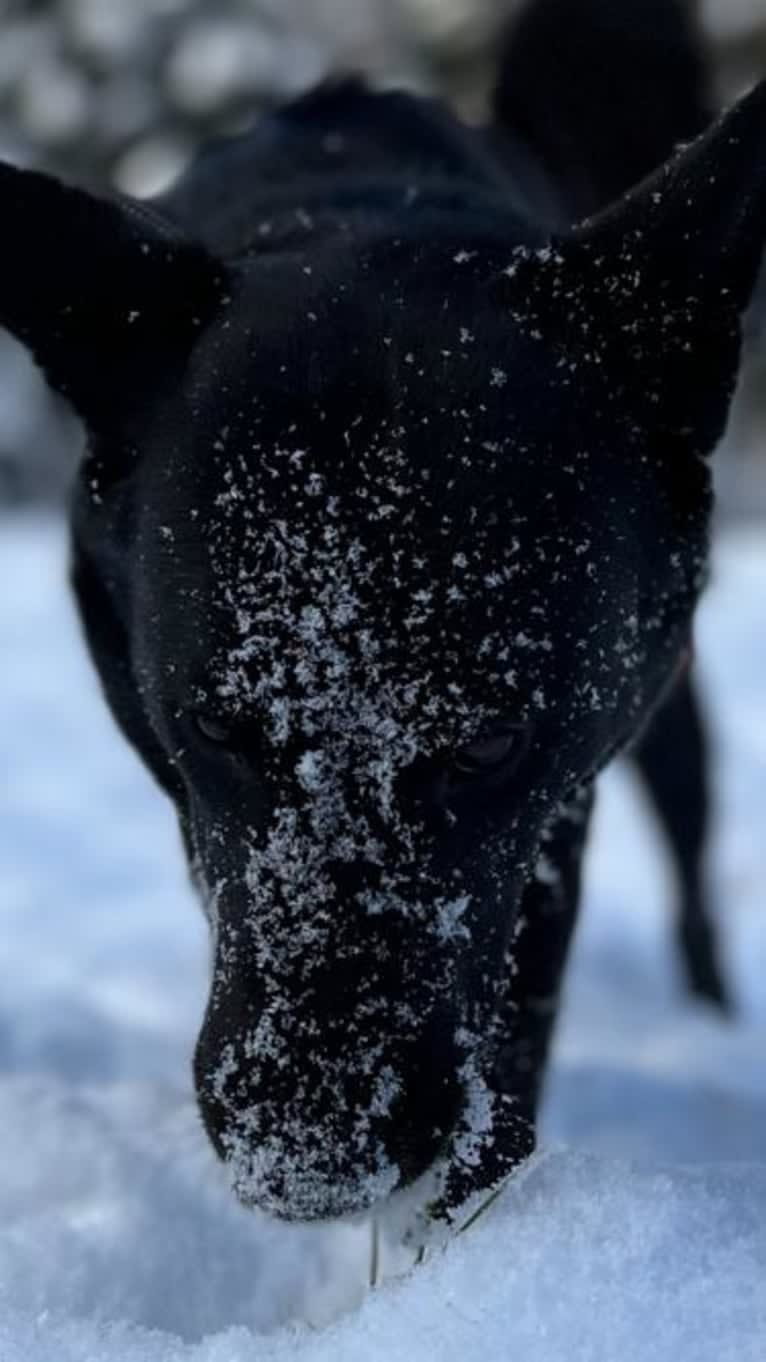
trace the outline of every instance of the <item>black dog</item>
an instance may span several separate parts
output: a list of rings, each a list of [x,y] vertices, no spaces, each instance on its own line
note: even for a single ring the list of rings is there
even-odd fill
[[[543,132],[556,107],[575,142],[562,150],[584,193],[607,193],[595,154],[611,124],[618,148],[632,112],[591,105],[604,93],[595,75],[579,116],[567,100],[580,78],[555,79],[551,105],[523,97],[526,59],[564,8],[569,42],[584,44],[594,73],[624,59],[617,35],[603,40],[603,4],[541,4],[517,36],[498,103],[506,132],[470,133],[438,107],[406,96],[370,96],[354,85],[321,92],[261,122],[250,135],[213,147],[172,194],[150,208],[98,199],[34,173],[2,168],[2,321],[31,346],[53,386],[68,395],[90,432],[74,505],[74,581],[89,642],[116,719],[174,802],[211,927],[215,955],[210,997],[195,1056],[196,1089],[205,1126],[244,1200],[283,1218],[318,1219],[367,1210],[428,1173],[431,1216],[449,1219],[470,1193],[490,1189],[533,1148],[536,1102],[577,899],[579,865],[595,775],[639,732],[683,668],[707,554],[710,483],[706,459],[721,434],[738,370],[741,315],[752,293],[766,232],[766,88],[761,90],[618,206],[569,231],[561,226],[576,199]]]

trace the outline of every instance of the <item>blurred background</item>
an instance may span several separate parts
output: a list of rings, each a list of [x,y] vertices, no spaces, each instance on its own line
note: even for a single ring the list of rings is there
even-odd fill
[[[525,0],[214,0],[0,0],[0,155],[17,162],[40,166],[96,188],[107,186],[132,194],[149,195],[165,187],[211,133],[240,127],[270,103],[300,92],[337,69],[363,69],[382,85],[396,84],[446,96],[467,119],[480,120],[493,79],[498,40]],[[21,348],[0,332],[0,505],[61,502],[79,445],[79,430],[62,403],[50,396]],[[699,0],[698,7],[721,102],[728,100],[766,71],[766,0]],[[736,406],[732,444],[737,453],[722,461],[722,498],[729,511],[766,511],[766,456],[761,456],[761,428],[766,415],[766,346],[760,343],[760,319],[755,318],[745,384],[746,398]]]

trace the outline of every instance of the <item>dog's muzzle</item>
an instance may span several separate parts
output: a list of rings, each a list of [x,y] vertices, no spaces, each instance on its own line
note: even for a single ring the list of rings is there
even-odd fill
[[[332,1219],[364,1212],[420,1178],[444,1153],[465,1102],[457,1043],[458,1018],[444,1004],[420,1018],[406,1005],[385,998],[365,1012],[344,1013],[338,997],[325,1013],[309,1012],[280,997],[267,1003],[254,1026],[247,1028],[220,1002],[209,1009],[194,1056],[197,1091],[202,1120],[215,1149],[229,1168],[236,1193],[243,1202],[281,1219],[300,1221]]]

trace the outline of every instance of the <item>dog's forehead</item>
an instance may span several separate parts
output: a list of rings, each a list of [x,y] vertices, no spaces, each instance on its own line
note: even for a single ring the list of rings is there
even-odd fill
[[[229,711],[267,715],[273,740],[349,730],[384,742],[397,738],[418,750],[458,741],[494,719],[521,720],[544,709],[568,642],[560,636],[554,649],[554,617],[560,610],[554,579],[562,577],[562,560],[581,583],[568,610],[574,616],[589,587],[583,530],[565,532],[556,522],[531,530],[530,497],[516,511],[478,459],[476,469],[456,462],[437,486],[408,460],[406,450],[390,428],[331,455],[325,447],[305,448],[294,431],[267,448],[250,448],[244,456],[232,432],[220,431],[215,474],[208,477],[206,498],[190,509],[200,567],[193,598],[206,602],[190,637],[190,674],[197,679],[200,703],[213,701]],[[163,548],[174,555],[172,533]]]
[[[576,441],[586,433],[563,426],[554,409],[563,379],[535,340],[498,332],[478,308],[471,251],[450,254],[448,268],[465,282],[434,315],[428,335],[407,316],[397,325],[387,305],[378,315],[368,297],[364,308],[311,273],[298,300],[304,322],[298,326],[292,293],[289,328],[281,311],[260,307],[254,323],[248,292],[194,359],[186,389],[193,424],[161,473],[175,495],[163,552],[173,559],[178,541],[195,540],[196,583],[189,594],[189,553],[180,554],[181,591],[163,601],[163,617],[193,599],[194,628],[183,627],[187,675],[228,707],[269,712],[276,736],[299,723],[304,732],[355,719],[368,711],[371,732],[384,723],[418,731],[419,746],[450,742],[495,717],[515,719],[547,707],[559,673],[572,672],[579,626],[609,567],[598,541],[605,536],[605,511],[591,495],[602,453]],[[619,584],[610,594],[616,612],[632,618],[635,603]],[[408,288],[417,299],[419,282],[408,277]]]

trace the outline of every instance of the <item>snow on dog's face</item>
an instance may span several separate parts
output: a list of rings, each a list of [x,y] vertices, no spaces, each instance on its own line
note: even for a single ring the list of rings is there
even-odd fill
[[[595,422],[556,346],[543,348],[519,317],[511,343],[476,301],[491,280],[510,307],[519,284],[477,249],[466,281],[465,262],[431,252],[429,278],[450,277],[451,316],[427,346],[410,332],[405,352],[382,331],[339,360],[329,330],[315,350],[294,349],[295,322],[269,338],[250,321],[256,306],[248,295],[229,311],[229,337],[202,343],[186,382],[201,416],[174,441],[175,413],[163,433],[164,459],[146,459],[138,480],[137,590],[143,606],[134,631],[134,659],[154,728],[176,764],[185,832],[212,929],[214,976],[194,1066],[202,1115],[243,1199],[279,1216],[309,1220],[364,1210],[452,1157],[481,1163],[485,1148],[505,1167],[530,1149],[532,1113],[494,1076],[523,891],[534,875],[544,831],[649,712],[686,642],[704,543],[706,475],[701,464],[679,492],[661,461],[623,453],[627,416],[578,349],[567,352],[603,410]],[[282,279],[279,290],[307,313],[322,306],[311,287]],[[517,253],[514,264],[538,282],[563,261]],[[355,303],[333,315],[334,334],[363,334]],[[407,307],[419,307],[418,262],[412,263]],[[228,374],[225,402],[216,386],[218,365]],[[645,522],[651,522],[652,556],[643,552]]]
[[[351,220],[329,198],[315,233],[224,261],[139,205],[102,202],[41,175],[0,166],[4,260],[0,320],[31,346],[52,384],[71,399],[91,434],[74,505],[74,582],[89,643],[116,719],[175,804],[212,928],[211,996],[196,1049],[195,1078],[204,1123],[244,1200],[285,1218],[316,1219],[365,1210],[434,1169],[436,1203],[492,1184],[532,1147],[531,1087],[497,1058],[513,1003],[515,941],[536,876],[556,875],[540,854],[546,835],[655,704],[685,647],[705,555],[709,454],[722,430],[738,366],[741,315],[754,286],[766,228],[765,86],[631,197],[551,246],[504,203],[462,184],[456,193],[359,195]]]

